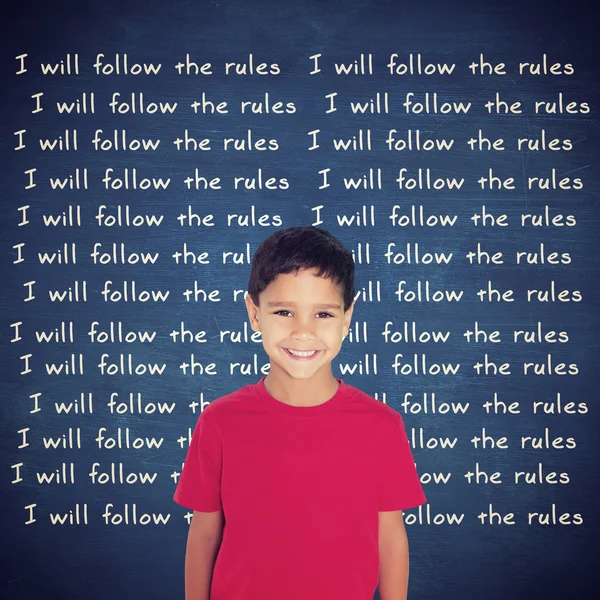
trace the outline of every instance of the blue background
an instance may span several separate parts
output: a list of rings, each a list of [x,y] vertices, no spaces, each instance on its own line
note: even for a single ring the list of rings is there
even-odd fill
[[[411,555],[410,598],[590,598],[596,596],[598,449],[596,397],[598,314],[598,42],[594,15],[578,2],[439,2],[418,2],[111,2],[79,4],[19,2],[4,23],[1,198],[3,255],[2,334],[2,521],[5,555],[2,564],[2,597],[13,599],[183,598],[183,566],[187,528],[184,509],[172,503],[173,473],[179,471],[187,449],[176,441],[193,429],[199,414],[188,407],[192,401],[209,401],[259,379],[260,373],[228,375],[229,362],[269,364],[260,342],[220,343],[219,330],[241,330],[247,318],[241,295],[235,302],[230,291],[247,289],[249,265],[221,264],[221,252],[254,250],[277,226],[229,227],[223,224],[226,214],[251,211],[282,218],[283,227],[315,224],[311,207],[323,204],[323,225],[351,249],[370,242],[372,264],[356,266],[356,290],[380,280],[385,295],[380,303],[357,301],[353,321],[369,323],[369,344],[346,342],[333,364],[334,375],[399,409],[404,393],[435,392],[440,401],[471,402],[467,415],[402,414],[408,429],[423,427],[428,435],[460,439],[454,450],[414,449],[418,472],[453,472],[449,483],[424,485],[431,514],[464,513],[461,525],[408,525]],[[572,101],[590,103],[589,115],[487,115],[482,104],[497,92],[526,106],[562,92]],[[381,143],[390,128],[456,139],[452,153],[389,153]],[[130,250],[161,253],[156,266],[89,266],[92,243],[125,242]],[[431,168],[439,176],[466,177],[461,191],[399,191],[393,181],[400,168]],[[409,90],[475,104],[469,115],[405,115],[399,103]],[[143,176],[172,177],[168,191],[105,191],[100,181],[106,168],[136,168]],[[144,288],[170,289],[170,300],[163,304],[105,303],[99,294],[105,282],[127,279]],[[419,328],[453,332],[446,345],[384,344],[379,332],[387,322],[417,321]],[[163,63],[159,77],[96,76],[90,67],[99,52],[128,54],[132,62]],[[180,102],[175,115],[111,115],[106,106],[113,92],[143,92],[147,100]],[[456,62],[453,77],[389,76],[384,65],[394,51],[402,57],[420,52],[428,62]],[[122,321],[128,330],[157,330],[155,344],[91,344],[85,334],[93,321]],[[91,486],[87,473],[92,463],[124,462],[125,470],[158,472],[154,485]],[[400,304],[394,294],[398,281],[428,280],[432,288],[466,290],[461,303]],[[99,204],[165,215],[160,228],[99,228],[93,217]],[[424,205],[428,214],[457,214],[459,223],[453,228],[393,228],[386,216],[394,206]],[[102,354],[132,353],[137,362],[167,362],[165,376],[100,376],[96,367]],[[161,138],[157,152],[96,152],[89,142],[96,130],[126,129],[129,137]],[[390,366],[396,353],[424,353],[430,362],[461,363],[458,376],[395,376]],[[97,450],[93,441],[99,428],[129,427],[133,436],[165,438],[160,450]],[[171,514],[166,526],[105,526],[100,516],[106,503],[138,505],[138,511]],[[145,401],[177,403],[173,414],[110,416],[104,402],[116,390],[124,400],[130,391],[141,392]],[[455,255],[449,266],[386,264],[382,256],[389,242]],[[515,138],[538,135],[542,129],[575,142],[572,152],[519,152],[513,147]],[[572,255],[571,265],[522,266],[509,262],[514,253],[540,244]],[[522,177],[547,174],[553,166],[561,176],[582,177],[584,190],[524,191]],[[258,62],[277,63],[283,72],[276,77],[227,77],[221,73],[225,61],[244,61],[251,52]],[[277,138],[278,152],[223,152],[217,141],[245,133],[250,127],[256,137]],[[232,176],[253,175],[257,169],[290,182],[290,190],[231,192]],[[569,332],[569,344],[512,344],[509,334],[540,322],[548,329]],[[274,101],[295,102],[295,115],[240,115],[233,107],[268,92]],[[574,76],[514,76],[519,60],[539,60],[545,52],[549,61],[574,64]],[[533,377],[518,374],[522,362],[543,361],[549,352],[556,362],[577,363],[579,375]],[[525,290],[548,286],[552,279],[558,287],[582,292],[582,303],[526,303]],[[520,228],[520,213],[541,211],[548,204],[553,214],[574,214],[577,227]],[[547,426],[553,436],[575,437],[576,449],[525,451],[517,447],[521,435],[542,435]],[[535,469],[540,461],[546,470],[569,473],[569,485],[513,485],[511,473]],[[354,134],[369,127],[378,143],[372,152],[333,152],[325,140]],[[590,412],[583,415],[531,415],[531,402],[554,400],[558,391],[566,402],[586,402]],[[356,116],[349,111],[347,101],[364,101],[378,91],[389,92],[394,108],[390,114]],[[554,502],[559,512],[582,513],[582,525],[526,525],[527,511],[548,512]],[[384,169],[384,191],[346,191],[340,178],[355,177],[372,167]],[[362,52],[374,54],[375,75],[335,77],[332,62],[350,62]],[[43,363],[66,360],[72,352],[85,354],[86,374],[60,377],[44,375]],[[79,130],[79,152],[41,152],[36,139],[58,137],[66,128]],[[54,329],[63,320],[74,322],[76,345],[37,344],[34,331]],[[93,115],[59,115],[51,106],[96,91],[98,111]],[[363,204],[376,206],[376,228],[337,227],[333,215],[359,211]],[[85,191],[51,190],[47,178],[65,176],[86,166],[94,183]],[[86,303],[50,303],[46,290],[63,288],[86,279],[90,300]],[[83,206],[82,227],[43,227],[42,214],[57,214],[71,203]],[[71,401],[82,392],[95,394],[95,415],[57,415],[53,402]],[[40,439],[65,433],[70,426],[82,428],[83,450],[46,450]],[[63,462],[76,463],[76,485],[38,485],[34,472],[51,472]],[[78,265],[40,265],[36,253],[54,251],[67,241],[77,243]],[[78,502],[89,504],[89,526],[51,526],[48,514],[66,512]],[[77,51],[80,57],[80,76],[42,76],[38,64],[56,62]],[[480,127],[488,138],[504,137],[506,152],[471,152],[463,141]],[[481,191],[475,180],[491,166],[498,176],[517,178],[515,191]],[[509,76],[470,76],[465,67],[482,53],[492,62],[505,62]],[[511,227],[475,229],[468,218],[484,204],[493,214],[507,214]],[[191,355],[217,364],[219,376],[184,376],[176,367]],[[479,243],[488,251],[504,251],[505,265],[470,266],[463,257]],[[210,99],[229,102],[229,116],[192,114],[188,106],[205,92]],[[475,376],[471,366],[486,354],[496,363],[511,362],[511,377]],[[212,62],[214,76],[178,76],[172,66],[188,53],[197,63]],[[503,344],[467,344],[461,334],[474,323],[502,334]],[[473,293],[490,280],[498,290],[514,289],[515,303],[481,303]],[[178,152],[171,142],[187,129],[196,139],[212,138],[212,152]],[[222,191],[185,190],[183,180],[197,168],[208,177],[222,177]],[[169,256],[185,243],[197,252],[210,251],[210,265],[175,265]],[[461,475],[477,463],[487,472],[502,471],[503,485],[468,485]],[[521,401],[519,415],[485,415],[480,406],[496,392],[506,402]],[[480,525],[475,517],[491,503],[501,513],[515,512],[516,526]],[[208,344],[173,344],[167,334],[183,321],[191,331],[205,330]],[[489,435],[509,437],[510,450],[475,449],[468,441],[484,427]],[[339,365],[360,360],[376,351],[380,368],[377,376],[344,373]],[[214,228],[180,227],[175,218],[190,205],[197,214],[215,214]],[[219,302],[186,302],[181,293],[196,281],[201,288],[220,291]],[[307,131],[322,129],[321,148],[309,152]],[[32,115],[31,95],[44,91],[44,111]],[[326,93],[338,92],[338,112],[326,115]],[[36,301],[24,302],[24,281],[36,280]],[[17,76],[15,56],[28,52],[28,73]],[[15,130],[28,129],[26,149],[15,151]],[[323,74],[309,76],[314,53],[322,53]],[[331,188],[320,190],[319,169],[331,168]],[[36,167],[36,187],[26,191],[24,170]],[[32,353],[32,374],[20,375],[26,353]],[[31,414],[31,394],[41,392],[40,412]],[[10,343],[16,321],[22,321],[22,341]],[[26,525],[28,504],[37,503],[35,523]],[[24,204],[30,204],[28,226],[18,227]],[[24,263],[14,263],[18,243],[24,243]],[[23,463],[21,483],[12,483],[16,463]],[[28,428],[28,446],[20,449],[22,428]]]

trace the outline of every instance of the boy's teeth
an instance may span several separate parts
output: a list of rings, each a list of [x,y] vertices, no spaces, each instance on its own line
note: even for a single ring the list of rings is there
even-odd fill
[[[287,350],[292,354],[299,356],[309,356],[315,353],[317,351],[303,352],[297,352],[290,349]]]

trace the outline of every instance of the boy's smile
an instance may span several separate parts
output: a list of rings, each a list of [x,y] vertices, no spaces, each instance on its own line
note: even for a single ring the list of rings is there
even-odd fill
[[[252,329],[261,332],[264,347],[271,361],[270,373],[265,380],[267,388],[276,391],[291,403],[303,404],[311,397],[326,395],[337,383],[331,372],[331,361],[339,352],[344,337],[348,331],[354,304],[344,313],[342,291],[328,278],[315,276],[317,269],[303,269],[295,273],[281,274],[260,294],[260,308],[255,307],[249,295],[245,298]],[[293,356],[290,351],[304,354],[315,351],[311,356]]]
[[[319,351],[319,350],[304,351],[300,351],[290,348],[286,348],[291,357],[297,360],[310,360],[314,358]]]

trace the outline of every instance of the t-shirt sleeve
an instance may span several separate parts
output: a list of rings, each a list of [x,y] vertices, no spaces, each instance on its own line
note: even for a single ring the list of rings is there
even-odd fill
[[[222,448],[221,436],[212,416],[205,410],[198,419],[173,499],[178,504],[192,510],[202,512],[214,512],[222,509],[221,494]]]
[[[379,430],[378,441],[378,511],[392,511],[412,508],[424,504],[427,500],[419,479],[414,463],[403,421],[400,414],[396,413],[392,418],[388,418]]]

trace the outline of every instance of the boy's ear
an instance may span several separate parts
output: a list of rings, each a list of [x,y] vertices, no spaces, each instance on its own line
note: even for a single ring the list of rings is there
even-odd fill
[[[356,300],[353,300],[352,304],[344,314],[344,326],[345,332],[344,337],[347,336],[350,325],[351,319],[355,305]]]
[[[258,308],[254,304],[250,294],[246,294],[245,301],[247,311],[251,326],[254,331],[260,331],[260,325],[258,315]]]

